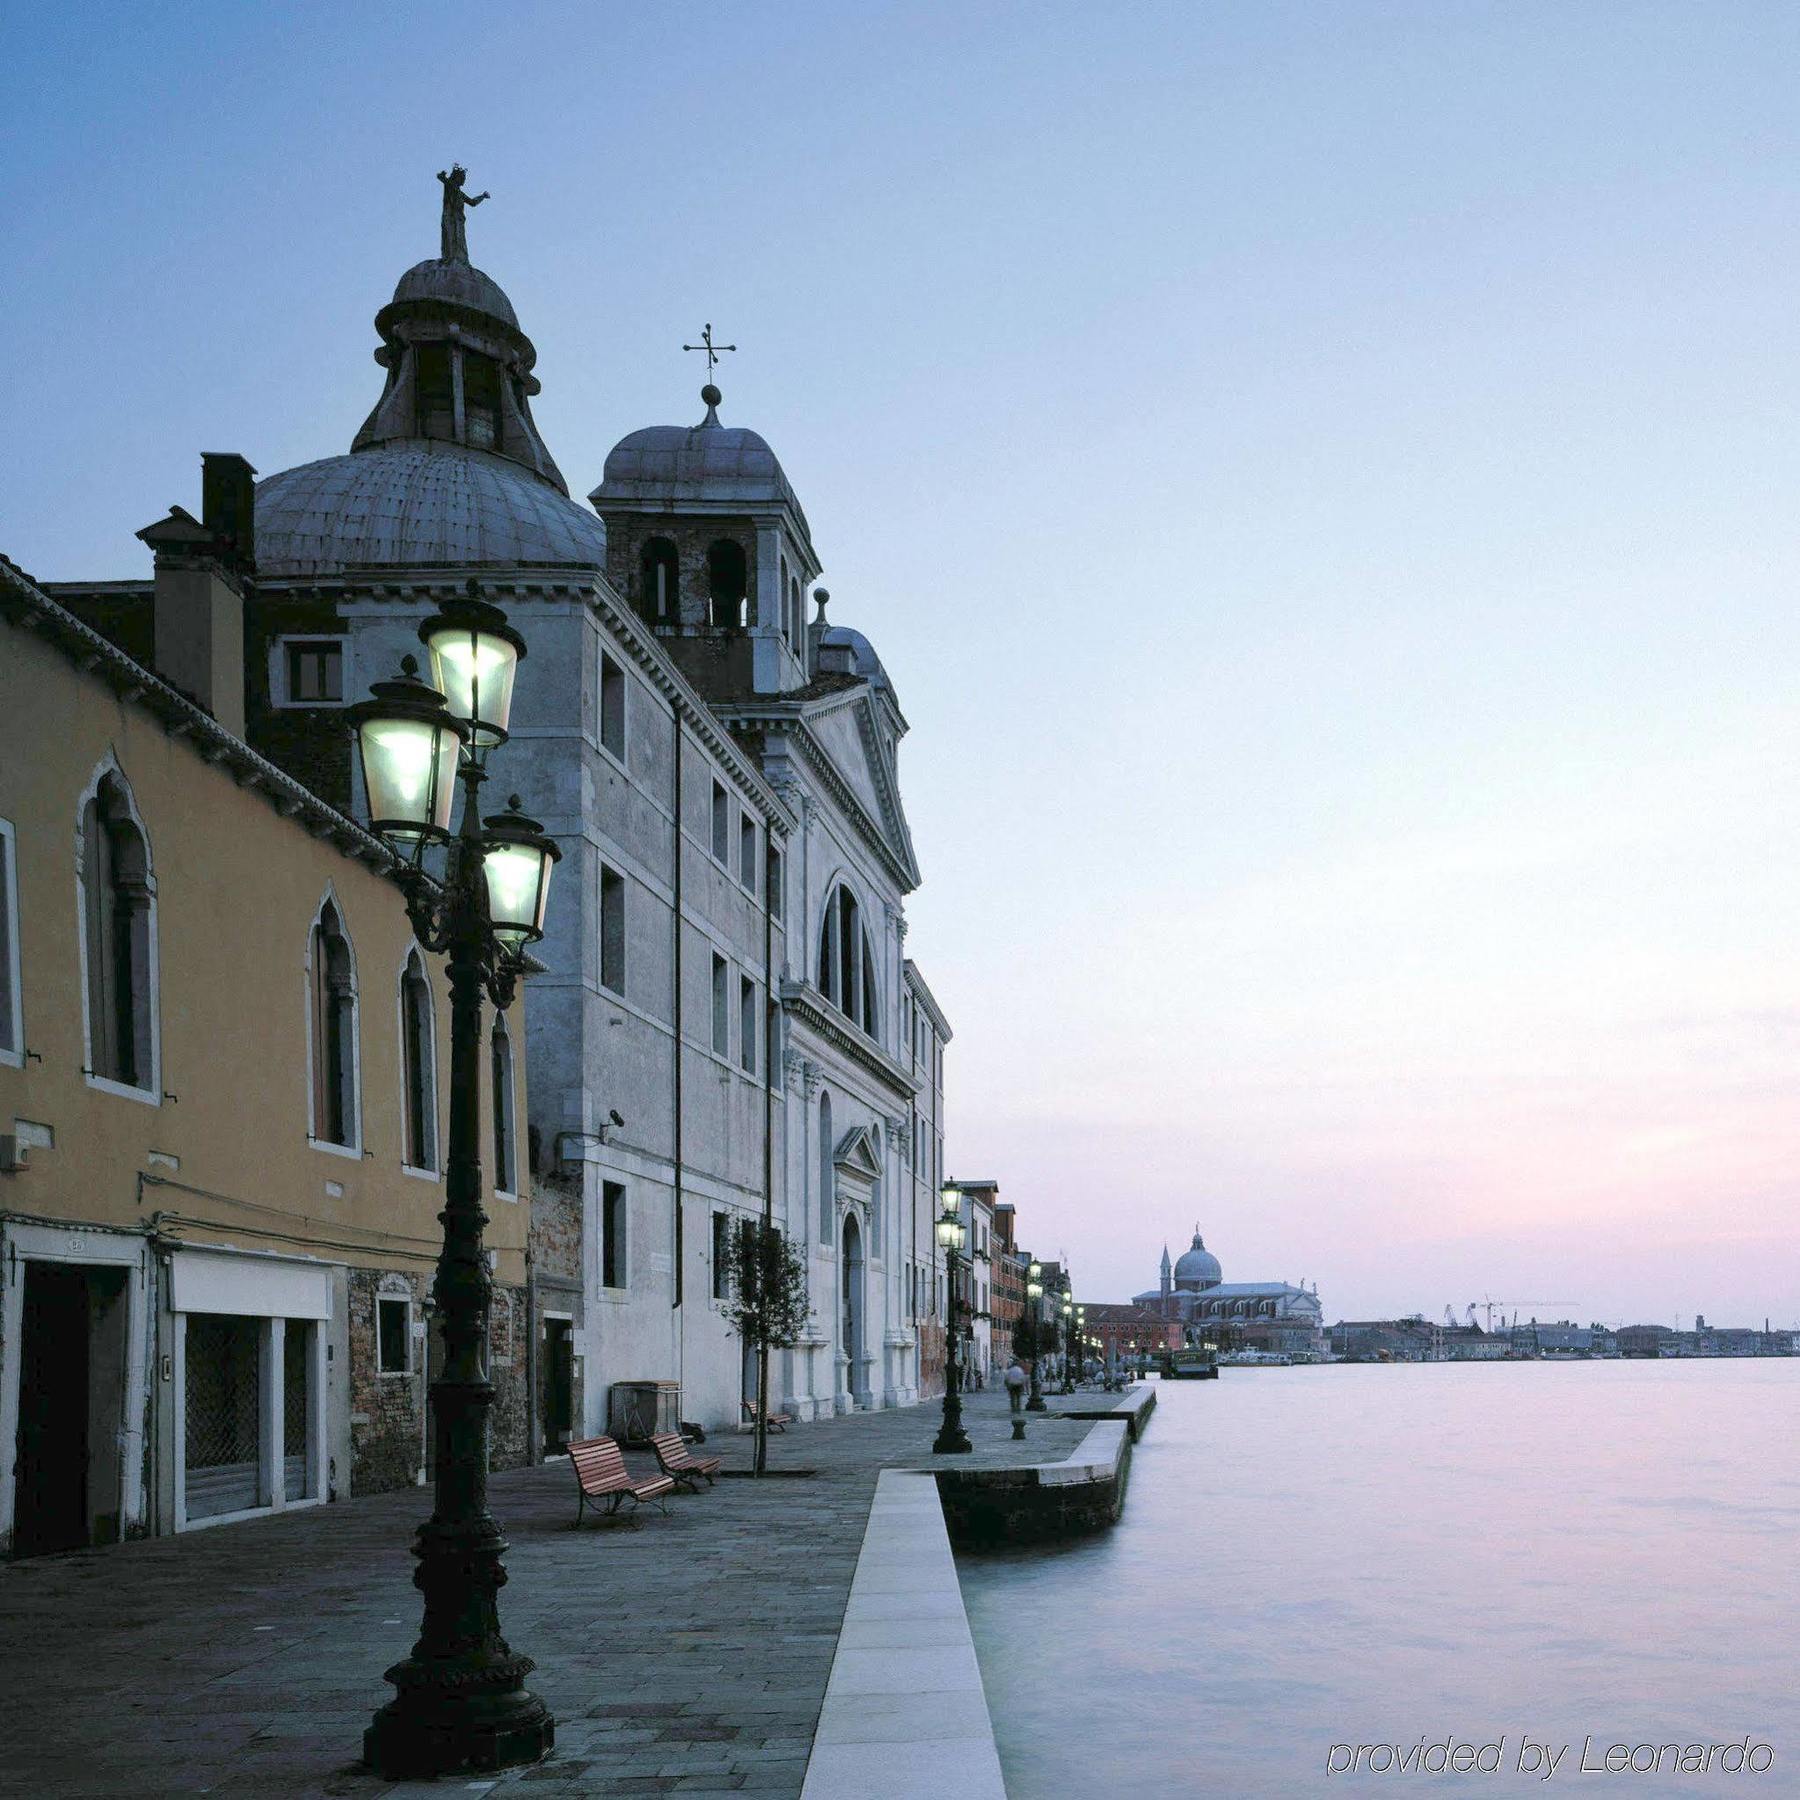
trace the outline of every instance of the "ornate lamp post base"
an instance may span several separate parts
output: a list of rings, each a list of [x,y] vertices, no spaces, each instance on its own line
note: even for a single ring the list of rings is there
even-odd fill
[[[958,1419],[953,1428],[948,1420],[934,1439],[932,1448],[934,1454],[953,1454],[972,1453],[972,1444],[962,1429]]]
[[[364,1735],[364,1757],[370,1768],[387,1779],[425,1779],[467,1770],[487,1772],[538,1762],[554,1745],[555,1723],[542,1700],[516,1684],[533,1666],[530,1658],[514,1657],[480,1671],[471,1666],[435,1671],[406,1661],[387,1673],[402,1688],[401,1695],[377,1713]],[[468,1690],[483,1678],[505,1688],[485,1694]]]

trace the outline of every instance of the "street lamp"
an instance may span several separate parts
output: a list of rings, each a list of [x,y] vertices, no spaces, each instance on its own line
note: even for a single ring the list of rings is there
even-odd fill
[[[1076,1357],[1076,1330],[1074,1301],[1066,1288],[1062,1301],[1063,1347],[1063,1376],[1061,1392],[1066,1395],[1075,1393],[1074,1373]]]
[[[960,1216],[962,1192],[953,1186],[945,1186],[940,1195],[943,1209],[936,1226],[937,1240],[946,1253],[948,1320],[942,1423],[932,1446],[935,1454],[969,1453],[973,1448],[963,1429],[957,1339],[957,1273],[959,1254],[966,1237],[966,1228]]]
[[[1029,1264],[1027,1288],[1031,1322],[1030,1391],[1025,1410],[1041,1413],[1048,1410],[1041,1391],[1039,1372],[1039,1359],[1041,1347],[1041,1300],[1044,1292],[1041,1263],[1034,1260]]]
[[[482,1240],[480,1141],[482,994],[503,1010],[513,998],[526,944],[541,936],[550,874],[561,851],[513,797],[506,812],[482,820],[477,806],[488,751],[505,741],[515,670],[526,646],[498,608],[477,599],[472,581],[469,596],[446,603],[419,628],[440,687],[427,686],[409,656],[398,679],[374,684],[371,698],[349,709],[373,828],[399,854],[408,915],[420,944],[447,959],[451,996],[450,1110],[443,1235],[432,1291],[445,1357],[430,1392],[434,1450],[434,1511],[415,1536],[415,1584],[425,1600],[422,1628],[409,1656],[385,1671],[397,1692],[364,1733],[364,1760],[387,1779],[431,1777],[467,1768],[494,1770],[537,1761],[552,1748],[556,1727],[543,1701],[523,1686],[534,1660],[512,1650],[500,1632],[497,1599],[506,1540],[487,1506],[490,1411],[495,1397],[486,1362],[492,1282]],[[435,883],[422,871],[423,850],[434,843],[448,848],[444,880]],[[460,827],[453,836],[448,822],[457,779],[465,791]]]

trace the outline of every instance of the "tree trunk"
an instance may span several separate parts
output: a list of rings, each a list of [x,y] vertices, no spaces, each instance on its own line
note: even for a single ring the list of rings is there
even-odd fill
[[[754,1471],[757,1478],[764,1474],[766,1466],[768,1423],[769,1340],[765,1334],[758,1341],[758,1390]]]

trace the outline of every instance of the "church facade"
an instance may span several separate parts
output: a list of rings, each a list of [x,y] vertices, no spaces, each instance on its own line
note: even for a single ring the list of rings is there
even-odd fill
[[[1172,1265],[1167,1246],[1163,1250],[1158,1288],[1133,1296],[1133,1304],[1181,1326],[1187,1344],[1215,1344],[1222,1349],[1251,1349],[1314,1359],[1323,1356],[1325,1345],[1318,1288],[1279,1282],[1224,1282],[1221,1263],[1206,1247],[1197,1226],[1190,1247]]]
[[[529,995],[530,1140],[537,1178],[530,1273],[541,1448],[617,1424],[615,1384],[660,1384],[670,1406],[712,1428],[740,1420],[755,1370],[725,1323],[719,1253],[739,1215],[768,1216],[806,1255],[814,1307],[804,1342],[773,1360],[771,1402],[804,1418],[912,1402],[941,1384],[942,1259],[932,1232],[942,1168],[944,1015],[905,950],[905,901],[920,876],[900,795],[899,745],[908,728],[895,687],[866,636],[830,622],[808,520],[774,452],[756,432],[724,423],[710,382],[699,423],[634,430],[617,442],[584,505],[577,502],[532,419],[536,352],[501,287],[468,261],[460,208],[435,257],[408,269],[375,319],[382,390],[348,450],[207,499],[252,549],[245,646],[246,736],[330,803],[361,817],[342,709],[396,669],[437,600],[474,582],[526,638],[502,777],[564,850]],[[144,630],[146,583],[60,584],[63,600],[121,642]]]

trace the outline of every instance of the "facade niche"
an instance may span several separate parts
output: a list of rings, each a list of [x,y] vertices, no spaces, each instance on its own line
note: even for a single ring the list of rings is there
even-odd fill
[[[314,1140],[351,1148],[357,1143],[356,1094],[357,997],[353,953],[336,907],[327,900],[315,921],[309,952],[313,1066],[311,1131]]]

